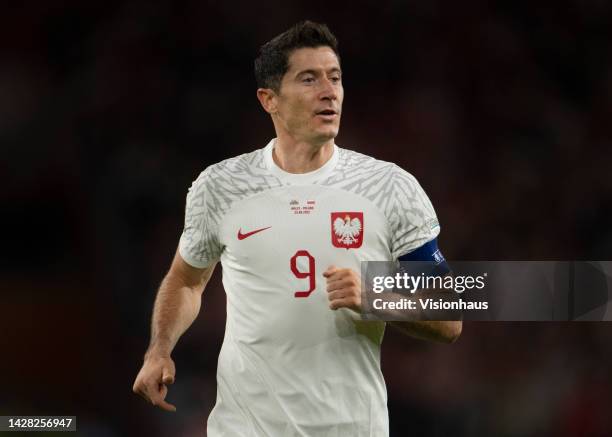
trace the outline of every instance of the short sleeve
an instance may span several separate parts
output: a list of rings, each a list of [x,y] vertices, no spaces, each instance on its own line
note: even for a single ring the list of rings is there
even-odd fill
[[[218,236],[218,224],[212,217],[210,213],[215,208],[211,204],[214,195],[210,191],[209,179],[210,175],[207,168],[192,184],[188,192],[186,201],[184,229],[179,242],[179,253],[186,262],[196,268],[205,268],[219,259],[221,252]]]
[[[420,247],[438,236],[440,232],[440,226],[433,206],[425,192],[416,179],[411,174],[395,165],[392,175],[392,184],[391,197],[388,204],[388,209],[386,213],[390,228],[390,248],[392,256],[396,259]]]

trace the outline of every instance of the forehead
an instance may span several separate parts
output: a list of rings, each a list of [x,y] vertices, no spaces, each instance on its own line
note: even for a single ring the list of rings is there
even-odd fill
[[[309,47],[296,49],[290,54],[288,61],[288,69],[287,73],[292,73],[294,74],[304,70],[321,70],[325,71],[340,67],[337,56],[331,48],[326,46],[314,48]]]

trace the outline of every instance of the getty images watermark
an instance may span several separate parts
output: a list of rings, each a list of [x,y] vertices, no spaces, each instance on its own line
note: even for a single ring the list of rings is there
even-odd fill
[[[424,320],[492,320],[506,321],[587,320],[612,320],[612,307],[609,303],[612,286],[612,262],[606,261],[572,262],[544,261],[529,262],[517,261],[497,261],[493,262],[449,262],[451,272],[441,271],[438,265],[432,262],[362,262],[362,299],[365,318],[391,321]]]
[[[417,310],[417,303],[421,310],[425,311],[432,310],[488,310],[488,301],[475,302],[467,301],[448,293],[452,292],[460,294],[474,290],[481,290],[485,289],[487,273],[476,276],[456,276],[452,275],[440,276],[434,276],[430,273],[427,275],[422,272],[418,275],[409,274],[405,271],[396,272],[394,276],[373,276],[372,281],[372,291],[377,294],[385,292],[390,293],[410,293],[411,297],[401,297],[397,300],[384,298],[392,296],[388,294],[384,297],[373,297],[372,305],[375,310],[397,310],[402,309]]]

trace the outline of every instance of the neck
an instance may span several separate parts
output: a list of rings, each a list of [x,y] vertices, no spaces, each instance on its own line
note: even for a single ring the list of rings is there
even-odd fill
[[[276,141],[272,156],[275,162],[280,168],[289,173],[299,174],[311,172],[316,170],[323,166],[332,156],[334,148],[333,138],[321,144],[315,144],[279,135]]]

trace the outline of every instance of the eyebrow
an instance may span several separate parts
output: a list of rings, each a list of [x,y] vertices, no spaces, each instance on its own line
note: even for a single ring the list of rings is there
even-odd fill
[[[319,70],[310,69],[306,69],[306,70],[299,71],[295,76],[296,78],[302,75],[307,74],[311,74],[315,75],[317,74]],[[335,67],[327,71],[327,73],[338,73],[342,74],[342,70],[338,67]]]

